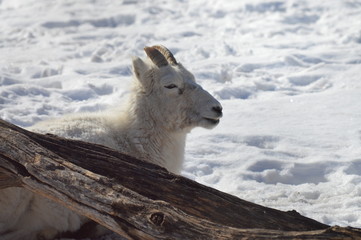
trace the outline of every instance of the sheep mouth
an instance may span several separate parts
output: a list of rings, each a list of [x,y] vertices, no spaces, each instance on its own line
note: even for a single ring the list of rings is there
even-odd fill
[[[205,118],[204,118],[206,121],[214,125],[218,124],[220,121],[220,119]]]

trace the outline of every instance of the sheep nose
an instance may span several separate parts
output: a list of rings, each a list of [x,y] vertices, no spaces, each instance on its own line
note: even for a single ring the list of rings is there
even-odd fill
[[[219,114],[219,116],[222,116],[222,107],[220,106],[214,106],[216,107],[212,107],[212,110]]]

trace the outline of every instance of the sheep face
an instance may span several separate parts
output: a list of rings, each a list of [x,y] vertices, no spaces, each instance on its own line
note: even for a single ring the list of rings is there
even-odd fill
[[[157,123],[161,123],[167,130],[175,131],[180,130],[190,130],[195,127],[199,126],[210,129],[216,126],[222,116],[222,108],[219,102],[206,91],[201,86],[195,82],[194,76],[179,63],[177,63],[172,54],[173,61],[166,58],[168,49],[160,46],[154,46],[163,49],[165,49],[163,53],[159,51],[158,59],[154,59],[154,52],[150,52],[146,50],[147,54],[151,61],[147,63],[138,58],[133,59],[133,67],[134,73],[140,85],[138,91],[138,101],[147,106],[143,111],[149,111],[150,115]]]

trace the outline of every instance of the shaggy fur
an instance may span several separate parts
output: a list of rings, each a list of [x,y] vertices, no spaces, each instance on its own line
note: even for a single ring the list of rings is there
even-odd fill
[[[184,154],[186,135],[191,129],[197,126],[212,128],[217,125],[222,114],[221,104],[195,82],[193,75],[180,64],[176,62],[172,54],[165,48],[160,45],[145,49],[149,58],[145,60],[135,57],[133,61],[134,87],[127,108],[118,112],[114,111],[72,115],[59,119],[42,122],[30,128],[30,130],[42,133],[52,133],[61,136],[105,145],[141,159],[163,166],[171,172],[178,174],[181,170]],[[0,233],[1,239],[8,240],[37,239],[50,239],[62,232],[78,230],[88,220],[51,201],[22,188],[9,188],[0,191]]]

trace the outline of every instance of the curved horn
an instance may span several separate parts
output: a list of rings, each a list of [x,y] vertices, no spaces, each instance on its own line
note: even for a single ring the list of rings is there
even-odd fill
[[[150,58],[155,65],[159,67],[167,66],[168,64],[168,62],[165,56],[158,50],[154,47],[145,47],[144,50],[149,58]]]
[[[156,45],[152,47],[158,50],[158,51],[162,53],[168,62],[172,65],[176,65],[178,64],[175,58],[171,52],[170,51],[170,50],[165,47],[161,45]]]

